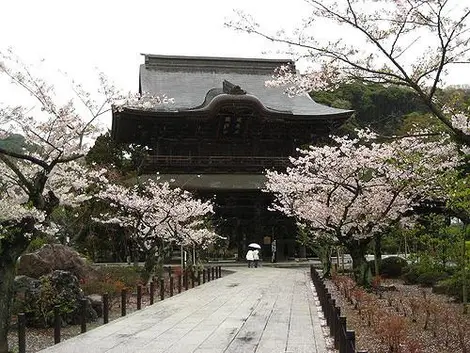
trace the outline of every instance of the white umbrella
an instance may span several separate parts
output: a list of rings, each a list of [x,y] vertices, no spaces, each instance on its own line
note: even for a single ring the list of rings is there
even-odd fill
[[[247,246],[251,248],[261,249],[261,246],[259,244],[255,243],[251,243]]]

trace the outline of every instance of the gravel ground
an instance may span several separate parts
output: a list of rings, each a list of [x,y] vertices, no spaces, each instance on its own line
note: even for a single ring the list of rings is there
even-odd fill
[[[354,293],[355,287],[351,293],[352,301],[348,300],[342,287],[337,287],[333,281],[327,281],[327,286],[342,314],[347,317],[347,328],[356,331],[356,349],[366,350],[370,353],[385,353],[389,352],[404,353],[451,353],[470,352],[470,315],[462,315],[462,306],[454,302],[448,296],[433,294],[430,288],[425,288],[415,285],[406,285],[397,280],[384,280],[383,285],[388,288],[396,290],[379,293],[367,293],[359,291],[359,295]]]
[[[38,328],[26,327],[26,353],[35,353],[54,344],[54,335],[53,328]],[[80,334],[80,325],[70,325],[61,328],[61,340],[63,341]],[[13,352],[18,352],[18,338],[17,331],[14,327],[10,332],[8,337],[10,349]],[[109,314],[109,322],[120,317],[121,313],[120,305],[119,304],[112,307]],[[128,315],[136,310],[136,298],[133,297],[128,300],[128,305],[126,310]],[[103,321],[100,317],[96,322],[87,323],[87,331],[103,325]],[[142,309],[150,304],[149,297],[145,296],[142,299]],[[155,301],[159,300],[155,296]]]
[[[326,346],[327,352],[325,353],[336,353],[339,351],[334,349],[334,340],[330,337],[329,332],[329,328],[327,325],[325,317],[322,310],[320,302],[314,287],[313,283],[311,283],[311,287],[313,294],[314,300],[316,307],[318,315],[320,319],[321,326],[323,335],[325,339]]]

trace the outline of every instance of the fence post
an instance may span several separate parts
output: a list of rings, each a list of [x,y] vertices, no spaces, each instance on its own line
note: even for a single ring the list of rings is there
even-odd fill
[[[141,310],[142,300],[142,287],[139,283],[139,285],[137,285],[137,310]]]
[[[154,303],[155,286],[155,281],[154,283],[153,277],[150,283],[150,305],[153,305]]]
[[[325,292],[324,300],[322,305],[324,306],[324,310],[326,311],[328,310],[329,296],[331,299],[331,295],[325,287],[324,294]]]
[[[346,317],[340,315],[339,319],[339,323],[337,329],[336,328],[335,345],[336,349],[339,349],[341,353],[346,353],[347,351],[347,330]],[[336,344],[337,340],[339,345],[337,346]]]
[[[204,267],[202,271],[202,280],[203,282],[202,281],[203,285],[206,281],[206,268]]]
[[[211,268],[212,276],[211,280],[214,280],[215,278],[215,267],[213,267]]]
[[[60,307],[59,305],[55,305],[54,308],[54,344],[56,344],[60,343],[61,335],[61,322],[60,311]]]
[[[207,281],[208,282],[212,281],[211,280],[211,267],[209,267],[206,269]]]
[[[331,324],[331,319],[330,312],[329,308],[330,308],[331,294],[327,293],[326,296],[326,303],[324,308],[323,309],[325,316],[326,322],[327,320],[327,325],[330,326]]]
[[[329,301],[331,319],[330,323],[330,335],[331,337],[335,337],[337,322],[336,313],[336,303],[335,299],[330,299],[330,303]]]
[[[26,351],[26,334],[25,336],[26,321],[25,314],[20,312],[17,316],[18,324],[18,341],[19,353],[25,353]]]
[[[355,353],[355,331],[346,331],[346,349],[345,353]]]
[[[221,278],[221,267],[219,264],[218,269],[218,278]]]
[[[197,285],[200,286],[201,284],[201,272],[202,271],[198,270],[197,275]]]
[[[87,308],[88,300],[86,299],[81,299],[81,310],[80,315],[81,329],[81,333],[85,333],[86,331],[86,324],[87,312]]]
[[[103,323],[106,324],[109,322],[109,295],[108,293],[104,293],[102,296],[103,308]]]
[[[159,282],[160,286],[160,300],[164,300],[164,278],[161,278]]]
[[[178,293],[181,293],[182,289],[182,278],[181,274],[178,274]]]
[[[184,274],[184,281],[183,279],[185,291],[189,290],[188,289],[189,284],[188,281],[189,283],[188,278],[188,271],[189,270],[185,269]]]
[[[127,296],[126,289],[122,289],[121,292],[121,316],[126,316],[126,310]]]
[[[173,296],[174,286],[174,280],[173,275],[170,275],[169,280],[170,291],[169,291],[170,293],[169,294],[171,298]]]
[[[195,274],[193,270],[191,270],[191,288],[194,288],[195,286]]]
[[[334,344],[336,349],[338,349],[340,342],[341,337],[340,336],[340,330],[342,329],[341,322],[341,309],[338,307],[336,307],[336,303],[334,303],[333,312],[334,316],[333,321],[333,328]]]

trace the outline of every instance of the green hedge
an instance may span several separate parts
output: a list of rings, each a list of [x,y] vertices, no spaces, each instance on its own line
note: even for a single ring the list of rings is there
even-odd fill
[[[433,292],[442,294],[446,294],[455,298],[462,302],[463,298],[463,277],[461,271],[448,278],[442,280],[437,283],[435,287],[433,287]],[[470,273],[467,273],[467,298],[470,298]]]
[[[407,272],[402,275],[402,279],[404,280],[406,284],[418,284],[424,286],[430,287],[436,284],[436,283],[449,277],[450,275],[448,272],[435,269],[428,269],[426,270],[415,265],[409,267]]]
[[[380,275],[389,278],[398,278],[408,271],[408,264],[406,260],[400,257],[396,256],[392,256],[382,259],[381,264],[379,269]],[[375,265],[374,260],[368,262],[373,276],[375,274]]]

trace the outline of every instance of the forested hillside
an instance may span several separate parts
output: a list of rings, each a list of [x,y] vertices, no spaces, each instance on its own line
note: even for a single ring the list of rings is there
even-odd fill
[[[368,127],[380,134],[387,135],[406,133],[414,126],[427,127],[431,125],[436,126],[443,125],[435,117],[431,116],[428,109],[411,89],[398,86],[374,84],[367,84],[357,82],[345,84],[332,91],[320,91],[311,93],[312,98],[319,103],[338,108],[351,109],[355,110],[354,116],[344,127],[344,131],[351,131],[355,128],[361,128]],[[438,92],[437,96],[439,100],[449,102],[459,102],[466,110],[470,105],[470,88],[461,87],[457,88],[447,88]]]

